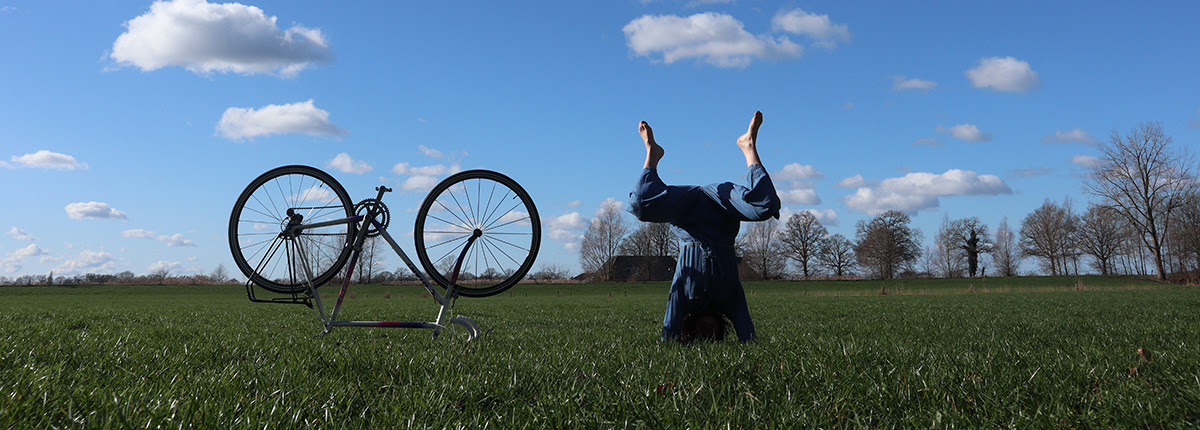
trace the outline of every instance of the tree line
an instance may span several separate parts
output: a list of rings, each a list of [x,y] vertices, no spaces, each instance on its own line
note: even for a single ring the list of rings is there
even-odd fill
[[[739,255],[757,278],[774,279],[851,276],[860,278],[1017,276],[1023,260],[1033,260],[1042,275],[1065,275],[1091,272],[1106,275],[1153,275],[1165,281],[1170,274],[1194,283],[1200,274],[1200,187],[1192,155],[1175,145],[1159,123],[1144,123],[1122,135],[1114,130],[1107,141],[1096,144],[1101,156],[1084,178],[1083,191],[1094,199],[1078,214],[1069,198],[1060,203],[1049,200],[1020,220],[1015,231],[1004,217],[994,231],[977,217],[953,219],[946,215],[928,246],[922,247],[923,235],[904,212],[889,210],[857,223],[854,239],[829,233],[810,211],[797,213],[782,221],[773,219],[747,225],[735,243]],[[677,249],[666,224],[641,223],[630,233],[618,206],[608,206],[591,222],[581,242],[580,263],[585,272],[603,274],[614,255],[675,256]]]

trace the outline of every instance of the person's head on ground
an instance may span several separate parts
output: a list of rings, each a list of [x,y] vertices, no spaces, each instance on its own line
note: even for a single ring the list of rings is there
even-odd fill
[[[700,312],[701,313],[690,314],[684,317],[679,339],[681,343],[704,342],[719,342],[724,340],[728,327],[729,322],[721,315],[715,312],[710,311]]]

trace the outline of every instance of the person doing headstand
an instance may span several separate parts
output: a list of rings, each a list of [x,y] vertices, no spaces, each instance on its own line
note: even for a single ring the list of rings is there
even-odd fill
[[[689,340],[696,337],[712,337],[715,330],[723,333],[724,318],[728,318],[741,342],[755,341],[756,335],[738,273],[734,244],[742,221],[760,221],[778,217],[781,203],[771,180],[761,163],[756,146],[757,133],[763,119],[761,112],[755,112],[747,132],[737,139],[737,144],[744,154],[748,169],[745,186],[728,182],[699,186],[668,186],[658,176],[657,165],[666,152],[655,140],[650,126],[644,120],[639,123],[638,130],[645,144],[647,155],[643,169],[629,201],[629,211],[640,221],[670,223],[680,243],[680,252],[675,274],[669,292],[662,333],[662,340]]]

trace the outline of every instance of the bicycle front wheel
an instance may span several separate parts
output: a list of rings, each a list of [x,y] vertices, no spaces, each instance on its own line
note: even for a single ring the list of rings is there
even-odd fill
[[[322,285],[334,277],[349,257],[356,227],[348,218],[354,216],[353,204],[344,188],[327,173],[309,166],[284,166],[269,171],[252,181],[238,198],[233,208],[229,223],[229,244],[235,263],[250,282],[277,293],[297,293],[307,289],[306,282],[311,282],[314,287]],[[331,222],[325,226],[314,228],[295,228],[322,222]]]
[[[471,236],[478,230],[480,235],[465,253],[455,288],[460,295],[468,297],[484,297],[497,294],[511,287],[521,280],[533,265],[540,245],[541,225],[535,205],[526,191],[510,178],[497,172],[485,170],[471,170],[455,174],[436,185],[423,202],[418,211],[414,234],[418,258],[429,277],[443,288],[450,286],[450,278],[456,261]]]

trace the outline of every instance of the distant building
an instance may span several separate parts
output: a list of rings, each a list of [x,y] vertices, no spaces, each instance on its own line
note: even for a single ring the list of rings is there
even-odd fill
[[[676,258],[667,256],[615,256],[610,259],[607,265],[609,272],[608,280],[613,282],[669,281],[673,279],[676,265]]]

